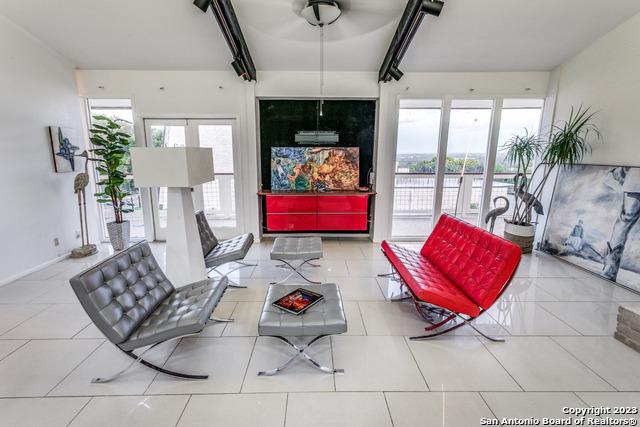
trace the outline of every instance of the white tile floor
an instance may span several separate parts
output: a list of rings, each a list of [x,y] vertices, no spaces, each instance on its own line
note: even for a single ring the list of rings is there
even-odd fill
[[[273,377],[257,377],[256,371],[276,366],[288,358],[291,350],[273,338],[257,337],[256,324],[268,282],[281,277],[282,272],[269,260],[270,240],[253,246],[247,258],[259,264],[236,273],[231,277],[249,288],[228,290],[215,315],[236,318],[234,323],[209,326],[200,337],[160,346],[148,358],[172,369],[210,374],[208,381],[193,382],[171,379],[140,366],[110,384],[90,384],[91,377],[110,374],[124,367],[129,361],[101,336],[82,310],[68,284],[68,278],[109,254],[105,246],[97,256],[82,260],[66,260],[0,288],[0,425],[19,426],[109,425],[162,426],[220,425],[225,426],[347,426],[476,426],[481,418],[561,416],[562,406],[640,405],[640,355],[612,338],[618,304],[623,301],[640,303],[640,297],[541,253],[525,257],[512,285],[486,316],[476,322],[483,331],[506,337],[506,343],[491,343],[465,327],[448,336],[431,341],[411,342],[407,337],[422,332],[423,324],[410,303],[389,301],[398,291],[396,283],[375,276],[390,270],[377,245],[361,241],[325,240],[322,268],[308,270],[311,277],[341,285],[349,327],[348,333],[319,341],[308,352],[322,363],[346,369],[344,374],[326,375],[297,362],[288,370]],[[163,263],[163,244],[152,244],[153,249]]]

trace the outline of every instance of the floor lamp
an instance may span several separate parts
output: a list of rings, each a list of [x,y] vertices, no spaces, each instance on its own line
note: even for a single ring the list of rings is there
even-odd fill
[[[207,278],[203,255],[196,221],[192,192],[193,187],[214,180],[213,159],[213,152],[212,148],[186,147],[149,148],[135,147],[130,150],[135,185],[140,188],[167,187],[167,202],[168,206],[167,219],[166,274],[174,285],[180,286]]]

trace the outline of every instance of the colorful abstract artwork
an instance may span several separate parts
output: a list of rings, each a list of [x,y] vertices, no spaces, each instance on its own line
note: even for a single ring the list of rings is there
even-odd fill
[[[52,126],[49,129],[53,154],[55,171],[58,173],[75,172],[75,157],[76,153],[79,149],[79,146],[74,145],[72,142],[73,129],[67,128]]]
[[[608,279],[640,292],[640,168],[635,167],[589,165],[579,165],[560,170],[549,211],[549,215],[541,247],[542,250]]]
[[[359,148],[309,147],[271,147],[271,191],[310,191],[355,190],[359,185]]]

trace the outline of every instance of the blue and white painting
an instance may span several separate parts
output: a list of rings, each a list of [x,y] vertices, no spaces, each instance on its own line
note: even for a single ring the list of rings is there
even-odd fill
[[[49,130],[51,141],[51,146],[53,151],[54,165],[55,171],[59,173],[75,172],[75,156],[79,149],[79,146],[73,144],[74,136],[73,129],[63,127],[51,126]]]
[[[549,215],[541,247],[542,250],[588,270],[604,278],[640,292],[640,167],[578,165],[571,168],[565,168],[560,171],[549,211]]]

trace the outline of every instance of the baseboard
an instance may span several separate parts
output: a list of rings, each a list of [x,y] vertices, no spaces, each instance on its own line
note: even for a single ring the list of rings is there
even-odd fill
[[[22,278],[28,275],[45,268],[65,259],[71,255],[71,251],[60,256],[34,267],[14,275],[6,278],[0,279],[0,287]]]

